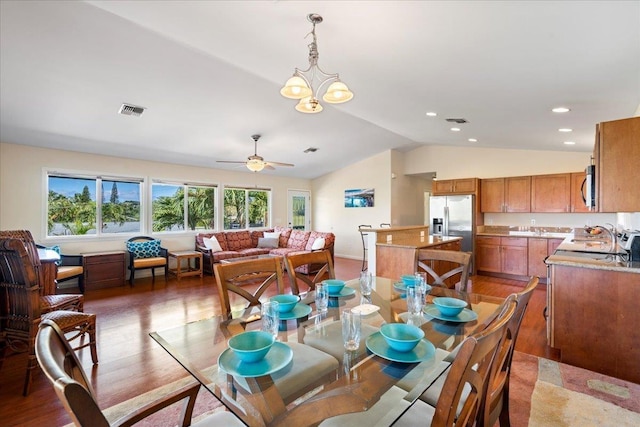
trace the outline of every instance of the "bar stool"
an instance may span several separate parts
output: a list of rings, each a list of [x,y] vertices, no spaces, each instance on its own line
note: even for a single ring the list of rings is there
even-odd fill
[[[366,271],[368,267],[367,262],[367,241],[366,236],[368,236],[368,233],[364,232],[363,229],[369,229],[373,226],[365,224],[363,224],[358,226],[358,229],[360,233],[362,241],[363,247],[362,271]]]

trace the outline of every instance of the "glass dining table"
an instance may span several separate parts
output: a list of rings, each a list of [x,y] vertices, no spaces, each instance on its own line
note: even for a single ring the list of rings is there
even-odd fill
[[[360,295],[358,279],[348,281],[339,295],[330,297],[328,312],[316,313],[313,292],[302,296],[299,307],[280,321],[277,350],[273,346],[271,358],[264,366],[229,362],[233,355],[227,344],[230,337],[246,331],[260,329],[260,308],[249,308],[231,320],[218,316],[150,333],[151,337],[206,389],[247,425],[254,426],[377,425],[390,425],[427,390],[450,365],[450,354],[465,338],[481,328],[496,314],[501,298],[434,287],[428,296],[422,314],[410,315],[407,311],[406,297],[401,282],[374,276],[371,296]],[[288,347],[310,346],[336,359],[335,369],[330,374],[292,382],[300,389],[284,392],[278,382],[288,375],[304,375],[290,366],[296,361],[287,354]],[[391,351],[378,331],[384,323],[413,323],[424,331],[425,337],[414,349],[407,353]],[[342,310],[359,311],[361,318],[361,340],[359,350],[344,351],[340,318]],[[467,308],[456,318],[443,318],[431,302],[437,296],[452,296],[469,302]],[[278,369],[289,373],[278,375]]]

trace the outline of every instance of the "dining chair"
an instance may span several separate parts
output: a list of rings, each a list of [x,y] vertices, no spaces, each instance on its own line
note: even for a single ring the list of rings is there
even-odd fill
[[[277,294],[284,294],[284,285],[281,262],[278,257],[271,257],[254,260],[238,261],[230,263],[219,263],[214,265],[215,274],[222,312],[222,316],[229,321],[233,321],[233,315],[237,313],[243,313],[246,308],[262,305],[260,299],[268,289],[275,288]],[[292,363],[283,370],[271,375],[274,384],[279,395],[286,404],[319,386],[336,377],[339,365],[338,360],[334,357],[303,343],[288,340],[287,345],[292,349],[293,355]],[[236,383],[243,389],[251,393],[254,385],[246,378],[235,378]],[[241,304],[231,302],[229,293],[235,294],[241,297]],[[260,316],[253,316],[244,322],[244,326],[248,323],[259,320]]]
[[[128,268],[130,272],[129,282],[132,287],[134,285],[135,273],[136,270],[150,269],[152,274],[152,282],[155,283],[155,268],[164,268],[165,280],[167,279],[168,273],[168,250],[160,246],[161,241],[147,236],[137,236],[131,238],[126,241],[126,248],[128,252]]]
[[[477,426],[493,427],[498,420],[500,426],[510,426],[509,411],[509,385],[511,366],[518,334],[527,307],[533,292],[539,283],[539,277],[532,276],[522,292],[511,294],[507,299],[515,300],[516,306],[514,314],[506,326],[505,336],[501,343],[491,368],[485,404],[478,415]],[[435,406],[444,382],[443,376],[425,393],[421,396],[422,400],[430,405]],[[496,318],[484,326],[489,328]],[[458,352],[453,352],[451,356],[456,356]]]
[[[84,297],[82,294],[57,294],[56,278],[45,273],[45,266],[42,265],[38,253],[38,248],[29,230],[0,230],[0,239],[5,238],[17,239],[22,241],[27,251],[35,269],[40,295],[39,299],[41,312],[45,313],[58,310],[83,311]],[[56,266],[56,274],[59,267]]]
[[[238,261],[230,263],[218,263],[214,265],[215,274],[222,316],[227,319],[232,319],[234,313],[243,311],[247,308],[261,305],[260,297],[272,287],[276,288],[275,293],[280,294],[284,293],[284,286],[281,260],[276,257],[271,257],[252,260]],[[232,304],[230,293],[241,297],[239,302],[237,297]]]
[[[505,336],[507,327],[515,312],[516,306],[515,298],[511,296],[499,307],[500,313],[496,318],[486,329],[470,336],[462,342],[455,358],[447,372],[443,385],[439,392],[435,406],[430,405],[421,399],[417,399],[393,426],[411,426],[429,424],[433,427],[468,426],[476,426],[476,421],[484,406],[493,362]]]
[[[466,292],[468,288],[471,258],[471,254],[467,252],[431,249],[422,249],[418,251],[418,262],[417,267],[418,271],[425,271],[432,279],[428,279],[429,285],[444,286],[450,288],[455,288],[461,291]]]
[[[335,271],[329,250],[327,250],[304,253],[294,253],[290,254],[285,257],[290,285],[292,293],[296,295],[300,295],[300,284],[305,284],[309,291],[314,291],[316,284],[326,279],[335,279]],[[318,270],[313,276],[299,271],[301,266],[310,265],[308,271]]]
[[[68,341],[81,341],[74,349],[78,350],[89,346],[91,353],[91,357],[94,364],[98,363],[96,344],[96,316],[92,314],[74,311],[58,310],[42,313],[39,300],[38,279],[33,262],[22,241],[17,239],[0,239],[0,317],[2,324],[2,342],[0,342],[0,366],[1,368],[8,348],[16,352],[27,352],[27,367],[22,395],[28,395],[30,387],[32,372],[37,366],[34,344],[38,326],[41,321],[47,319],[55,322],[65,334]]]
[[[200,385],[196,382],[178,389],[123,416],[115,422],[109,421],[98,405],[93,388],[77,357],[65,338],[64,333],[56,323],[48,319],[41,322],[35,341],[35,351],[37,360],[46,376],[52,384],[59,399],[63,404],[66,410],[76,426],[130,426],[175,403],[184,402],[180,415],[179,426],[185,427],[190,425],[194,427],[222,425],[227,426],[244,426],[246,425],[230,412],[217,412],[204,418],[196,423],[191,422],[193,411]]]

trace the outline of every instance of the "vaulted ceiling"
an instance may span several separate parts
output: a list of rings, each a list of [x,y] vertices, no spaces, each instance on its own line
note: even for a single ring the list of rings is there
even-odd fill
[[[243,165],[221,164],[216,160],[244,160],[255,151],[251,134],[261,134],[257,152],[267,160],[291,163],[296,167],[259,172],[311,179],[388,149],[408,150],[426,144],[544,150],[592,151],[595,123],[633,116],[640,106],[640,1],[165,1],[1,1],[0,6],[0,141],[184,164],[246,171]],[[337,72],[356,96],[347,104],[324,104],[324,112],[307,116],[294,110],[296,102],[282,97],[278,91],[296,67],[306,69],[311,26],[306,17],[311,12],[321,14],[325,20],[316,27],[320,66],[325,72]],[[118,115],[122,102],[146,107],[141,117]],[[446,118],[466,118],[455,133]],[[572,111],[560,115],[550,110],[560,105]],[[559,133],[560,127],[573,129],[571,133]],[[319,149],[314,153],[304,153],[310,146]]]

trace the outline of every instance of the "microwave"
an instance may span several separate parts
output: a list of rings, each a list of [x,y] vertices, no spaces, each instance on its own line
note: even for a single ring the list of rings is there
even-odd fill
[[[582,186],[583,199],[586,206],[591,210],[595,209],[596,205],[596,184],[595,165],[589,165],[585,170],[585,179]]]

